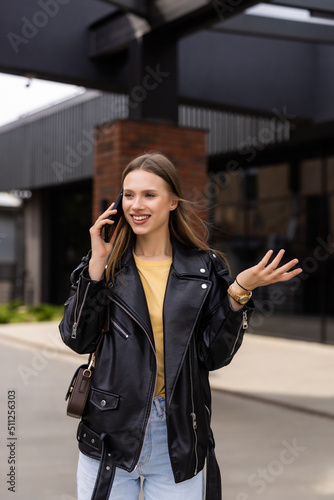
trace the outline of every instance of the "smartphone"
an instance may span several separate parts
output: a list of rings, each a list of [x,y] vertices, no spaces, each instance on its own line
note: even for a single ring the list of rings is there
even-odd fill
[[[118,212],[109,216],[108,219],[114,221],[114,224],[110,225],[109,224],[105,224],[104,229],[104,241],[108,243],[109,243],[112,237],[118,223],[123,213],[122,207],[123,189],[122,189],[117,197],[117,198],[113,207],[113,211],[115,208]]]

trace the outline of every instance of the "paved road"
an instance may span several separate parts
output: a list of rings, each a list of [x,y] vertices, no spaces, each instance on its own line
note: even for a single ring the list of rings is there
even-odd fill
[[[4,500],[75,500],[75,465],[77,458],[75,435],[77,421],[65,416],[65,408],[64,393],[76,363],[50,350],[47,354],[55,357],[47,358],[41,349],[36,350],[0,342],[1,354],[1,363],[0,374],[1,384],[0,401],[1,427],[0,431],[1,441],[0,461],[1,469],[0,498]],[[7,476],[9,469],[8,458],[9,454],[7,424],[7,393],[15,389],[16,399],[16,485],[16,493],[8,491]]]
[[[77,453],[75,434],[78,421],[66,416],[64,394],[74,369],[81,361],[81,357],[66,354],[50,337],[44,345],[14,341],[0,335],[1,362],[0,375],[0,472],[0,500],[76,500],[75,480]],[[319,415],[285,408],[279,400],[270,404],[252,398],[252,391],[242,397],[235,395],[238,391],[233,386],[234,394],[215,391],[213,401],[213,424],[217,446],[217,453],[223,476],[224,500],[328,500],[334,498],[334,416]],[[17,419],[15,433],[16,441],[8,440],[7,421],[7,407],[8,391],[15,390]],[[6,444],[12,444],[15,461],[15,492],[8,491],[7,476],[10,467],[8,461],[11,449]],[[251,371],[240,374],[239,385],[243,385],[242,377],[252,377]],[[232,372],[226,370],[228,382]]]

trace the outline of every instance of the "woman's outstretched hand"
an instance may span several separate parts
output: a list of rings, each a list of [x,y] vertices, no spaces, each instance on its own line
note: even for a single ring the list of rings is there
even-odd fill
[[[298,262],[298,259],[294,259],[280,267],[278,267],[280,262],[284,255],[285,249],[281,249],[270,264],[268,264],[274,250],[269,250],[258,264],[239,273],[237,279],[241,286],[248,290],[253,290],[258,287],[268,285],[279,282],[284,282],[289,280],[300,274],[303,270],[299,268],[291,270]]]

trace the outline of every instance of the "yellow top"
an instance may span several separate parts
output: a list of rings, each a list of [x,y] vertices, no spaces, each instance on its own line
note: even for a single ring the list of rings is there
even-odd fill
[[[141,280],[144,290],[148,307],[154,337],[157,361],[157,378],[155,392],[155,397],[160,396],[165,397],[164,359],[163,323],[163,305],[167,281],[172,260],[172,258],[160,261],[151,261],[140,259],[133,253],[135,261]]]

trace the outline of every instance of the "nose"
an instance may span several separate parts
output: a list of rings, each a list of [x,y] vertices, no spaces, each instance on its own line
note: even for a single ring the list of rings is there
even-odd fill
[[[143,198],[140,196],[136,196],[133,198],[133,202],[131,207],[133,211],[137,211],[136,210],[140,211],[144,207]]]

